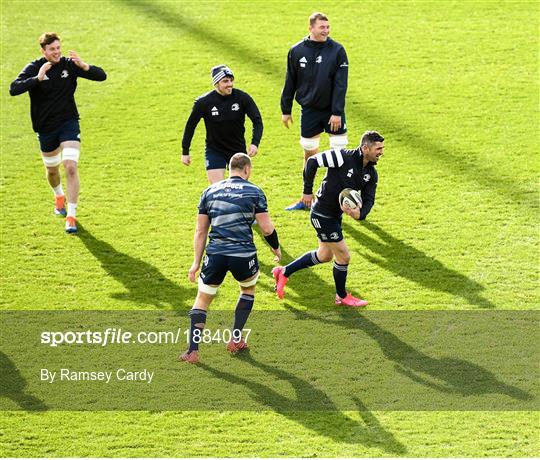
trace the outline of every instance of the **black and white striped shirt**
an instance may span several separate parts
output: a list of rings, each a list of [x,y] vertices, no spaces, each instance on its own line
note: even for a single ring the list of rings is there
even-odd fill
[[[378,177],[377,172],[373,163],[368,163],[367,167],[363,167],[363,156],[359,148],[352,150],[340,149],[333,149],[318,153],[307,160],[304,172],[304,194],[313,194],[313,182],[319,167],[327,168],[326,174],[316,195],[316,200],[313,206],[312,211],[324,216],[339,218],[342,214],[339,202],[339,193],[346,188],[352,188],[361,192],[363,202],[359,220],[364,220],[374,204]]]

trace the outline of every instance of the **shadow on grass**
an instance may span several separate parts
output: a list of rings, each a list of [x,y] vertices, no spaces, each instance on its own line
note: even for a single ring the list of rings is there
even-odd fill
[[[18,368],[8,356],[0,351],[0,368],[1,382],[0,397],[8,398],[17,403],[20,408],[27,411],[34,411],[39,412],[48,410],[48,406],[41,400],[25,392],[27,386],[27,382],[22,376]]]
[[[186,311],[191,308],[191,304],[196,294],[196,288],[185,288],[167,278],[154,266],[144,261],[118,251],[111,244],[96,238],[80,224],[78,224],[78,236],[89,251],[100,263],[103,269],[116,280],[124,285],[127,292],[111,294],[114,299],[165,308],[171,307],[178,311]]]
[[[534,209],[538,208],[536,189],[531,185],[530,189],[515,181],[514,177],[489,166],[483,161],[473,159],[470,145],[464,146],[463,150],[467,149],[467,156],[454,144],[445,146],[432,137],[423,135],[418,125],[407,125],[401,120],[391,119],[387,112],[383,114],[354,101],[346,111],[363,122],[366,128],[377,129],[390,137],[399,139],[421,158],[438,161],[446,170],[453,169],[454,175],[498,194],[506,201],[511,200],[516,204]],[[174,30],[188,33],[197,40],[221,56],[220,60],[233,59],[248,63],[251,68],[282,85],[285,77],[285,64],[288,47],[283,49],[283,58],[277,63],[274,58],[265,57],[260,48],[248,45],[254,41],[236,39],[219,28],[200,25],[186,17],[154,2],[141,0],[122,0],[126,6],[149,18],[161,23]],[[464,156],[469,163],[464,167]]]
[[[380,238],[381,242],[364,232],[359,231],[358,227],[344,222],[343,227],[357,242],[377,255],[378,257],[362,254],[362,257],[386,270],[416,283],[424,288],[434,291],[445,292],[457,297],[462,297],[470,303],[479,307],[491,309],[497,307],[480,295],[485,287],[458,272],[448,268],[434,258],[394,237],[377,225],[364,220],[362,226]]]
[[[478,365],[462,359],[445,357],[441,358],[433,358],[418,350],[400,339],[394,334],[384,329],[363,315],[352,312],[341,313],[342,319],[334,320],[326,317],[322,318],[316,315],[287,306],[288,310],[296,315],[299,320],[309,320],[322,322],[329,327],[335,326],[348,330],[360,330],[364,332],[376,342],[387,359],[395,363],[395,369],[415,382],[435,390],[446,393],[467,396],[490,394],[498,394],[505,395],[517,400],[526,401],[532,400],[533,396],[517,387],[503,383],[491,372]]]
[[[234,374],[216,369],[200,362],[198,366],[221,380],[226,381],[232,384],[245,386],[251,391],[253,399],[277,413],[282,415],[316,433],[340,443],[361,444],[371,448],[379,448],[391,454],[401,455],[407,452],[406,448],[389,432],[382,427],[377,419],[364,405],[358,398],[353,397],[363,423],[344,415],[335,405],[326,394],[312,385],[296,376],[281,369],[260,362],[251,357],[249,353],[244,353],[237,358],[261,370],[267,374],[277,379],[286,381],[295,389],[296,399],[290,399],[281,395],[270,387]],[[318,407],[325,408],[317,411],[306,411],[305,407],[314,407],[315,401]]]

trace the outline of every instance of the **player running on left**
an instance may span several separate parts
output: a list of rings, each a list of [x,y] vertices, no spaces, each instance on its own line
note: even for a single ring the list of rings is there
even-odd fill
[[[179,357],[183,362],[198,363],[199,341],[206,323],[207,311],[227,273],[230,271],[239,284],[240,293],[236,306],[231,338],[226,349],[233,354],[249,348],[241,335],[254,304],[255,286],[259,277],[259,268],[256,248],[253,241],[252,224],[256,220],[258,225],[275,256],[274,261],[279,262],[281,254],[277,233],[268,213],[266,197],[259,187],[248,181],[252,169],[251,158],[246,153],[237,153],[232,156],[229,165],[230,175],[229,179],[214,183],[203,192],[198,208],[197,224],[194,239],[194,259],[188,273],[189,281],[195,282],[202,261],[203,267],[198,280],[198,293],[189,315],[191,321],[188,350]],[[203,260],[207,235],[209,240]]]
[[[78,163],[80,155],[80,137],[79,116],[74,97],[78,77],[96,81],[105,81],[106,73],[99,67],[87,64],[75,51],[69,51],[69,58],[62,56],[60,36],[53,32],[47,32],[40,36],[39,41],[43,57],[28,64],[10,85],[10,95],[15,96],[28,91],[30,97],[32,126],[38,136],[42,157],[46,170],[47,179],[55,195],[55,204],[54,213],[66,217],[66,233],[77,233],[76,212],[80,185],[78,171]],[[59,165],[63,163],[67,181],[67,212]]]

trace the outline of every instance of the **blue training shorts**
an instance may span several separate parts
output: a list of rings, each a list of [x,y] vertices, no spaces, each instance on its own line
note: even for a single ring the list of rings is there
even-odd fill
[[[341,227],[342,217],[336,218],[319,215],[312,211],[310,215],[310,220],[312,225],[316,230],[318,239],[322,242],[335,243],[343,240],[342,225]]]
[[[206,170],[219,169],[227,169],[229,161],[233,154],[224,154],[208,148],[205,148],[205,156]]]
[[[65,122],[57,129],[51,132],[45,133],[37,133],[37,135],[40,145],[41,152],[48,153],[53,151],[59,147],[62,142],[69,141],[76,141],[81,142],[79,121],[76,119],[72,119]]]
[[[301,136],[305,138],[312,138],[323,132],[335,135],[345,134],[347,132],[346,125],[345,115],[342,116],[341,121],[341,128],[334,132],[330,131],[330,125],[328,124],[329,120],[332,115],[330,108],[323,110],[319,110],[307,107],[302,107],[301,112]]]
[[[258,258],[256,254],[249,257],[239,257],[213,254],[209,255],[204,256],[203,267],[200,276],[204,283],[208,285],[220,285],[223,281],[228,271],[232,273],[233,277],[238,281],[243,281],[255,275],[259,270]]]

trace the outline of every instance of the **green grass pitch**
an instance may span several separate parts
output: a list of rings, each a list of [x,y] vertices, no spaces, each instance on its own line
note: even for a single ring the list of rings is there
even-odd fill
[[[532,310],[538,308],[538,279],[539,11],[538,2],[414,1],[358,2],[198,1],[1,1],[1,308],[5,310],[35,309],[182,310],[190,308],[197,288],[187,281],[197,200],[206,183],[203,158],[204,128],[200,123],[192,147],[192,166],[180,164],[180,137],[194,98],[210,89],[209,68],[226,62],[235,72],[236,86],[253,95],[266,126],[252,179],[266,191],[272,216],[280,235],[286,263],[314,246],[315,240],[306,212],[291,215],[282,210],[301,193],[298,107],[295,103],[293,130],[281,126],[279,103],[288,48],[306,34],[307,17],[315,8],[329,14],[332,37],[344,45],[350,61],[347,117],[350,145],[355,146],[363,130],[376,129],[386,137],[386,151],[379,164],[378,197],[368,222],[359,225],[345,218],[345,234],[352,256],[348,287],[370,300],[370,310]],[[207,411],[201,412],[0,412],[0,456],[223,456],[411,456],[539,456],[538,412],[413,412],[371,411],[366,407],[344,412]],[[46,183],[37,143],[30,125],[28,96],[9,97],[8,86],[25,64],[39,55],[37,36],[50,29],[60,33],[64,52],[74,48],[87,62],[103,66],[109,77],[103,84],[80,80],[76,96],[81,118],[83,145],[80,166],[82,186],[78,216],[84,230],[79,238],[64,235],[63,222],[52,215],[52,194]],[[256,309],[277,311],[287,306],[308,311],[332,308],[332,273],[327,265],[299,273],[291,281],[285,305],[274,297],[270,272],[273,257],[257,235],[262,273],[257,290]],[[233,310],[238,289],[230,279],[222,286],[214,307]],[[330,352],[320,360],[340,360]]]

